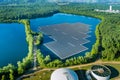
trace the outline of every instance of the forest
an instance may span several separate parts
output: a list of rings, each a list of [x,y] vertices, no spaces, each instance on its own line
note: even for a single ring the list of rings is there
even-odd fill
[[[41,33],[38,33],[40,34],[31,31],[30,28],[30,24],[29,19],[33,19],[34,18],[51,16],[56,13],[60,13],[58,12],[64,13],[68,13],[72,14],[89,16],[101,19],[101,23],[96,27],[95,35],[96,33],[96,42],[93,46],[91,51],[86,53],[86,56],[83,57],[83,56],[74,57],[67,59],[64,61],[62,61],[58,59],[52,61],[49,55],[45,56],[44,57],[39,48],[37,51],[37,56],[38,66],[43,67],[59,67],[75,65],[79,64],[83,64],[91,62],[96,60],[97,59],[107,60],[119,60],[120,62],[120,33],[119,35],[120,29],[120,14],[107,13],[101,12],[96,12],[93,10],[97,8],[100,9],[108,9],[110,5],[106,4],[82,4],[72,3],[68,5],[46,4],[48,5],[43,4],[41,5],[36,4],[24,5],[13,5],[1,6],[0,9],[0,21],[1,23],[6,22],[10,23],[15,22],[22,23],[25,25],[26,39],[26,40],[29,45],[28,49],[29,51],[28,56],[24,58],[23,59],[22,61],[18,61],[18,65],[16,68],[14,65],[10,64],[9,65],[2,68],[0,68],[0,79],[5,80],[9,78],[10,80],[14,80],[16,78],[13,76],[18,76],[23,74],[25,71],[26,70],[30,68],[32,63],[33,57],[32,53],[33,47],[33,35],[35,35],[37,34],[38,36],[37,44],[35,45],[40,45],[42,39],[41,38]],[[120,9],[120,7],[115,5],[113,5],[113,9]],[[23,20],[23,19],[27,19],[28,20]]]
[[[40,5],[38,4],[33,4],[29,5],[25,4],[27,5],[9,5],[7,6],[3,5],[5,6],[0,6],[0,22],[13,22],[17,20],[24,19],[29,19],[33,18],[44,17],[51,16],[53,14],[58,12],[58,10],[56,6],[55,8],[55,4],[49,4],[45,5],[45,4]]]
[[[109,9],[109,5],[99,5],[95,6],[97,5],[92,5],[88,4],[88,6],[83,4],[82,5],[82,6],[78,4],[79,5],[75,4],[71,4],[73,5],[63,6],[60,8],[60,12],[69,13],[80,15],[83,15],[90,16],[98,18],[102,20],[100,24],[97,26],[96,31],[96,37],[97,39],[95,44],[94,44],[92,49],[90,53],[93,54],[100,54],[101,59],[106,60],[120,60],[120,36],[119,32],[120,28],[120,14],[108,13],[100,12],[96,12],[93,10],[97,8],[100,9],[98,8],[102,9],[106,9],[108,7]],[[114,6],[114,9],[119,9],[118,6]]]
[[[27,4],[40,3],[44,3],[48,1],[46,0],[0,0],[0,4],[3,5],[12,5],[23,4]]]

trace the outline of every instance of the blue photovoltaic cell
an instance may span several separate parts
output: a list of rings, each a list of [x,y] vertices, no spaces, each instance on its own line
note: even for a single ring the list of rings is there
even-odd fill
[[[46,26],[44,27],[40,27],[40,31],[44,33],[46,35],[47,35],[54,40],[54,41],[46,43],[44,45],[55,54],[59,57],[59,58],[64,59],[79,53],[88,49],[87,47],[83,46],[83,44],[85,44],[89,42],[91,42],[85,38],[91,37],[86,33],[88,33],[90,28],[89,29],[89,25],[81,23],[75,23],[71,24],[69,23],[65,23],[63,24],[59,24]]]

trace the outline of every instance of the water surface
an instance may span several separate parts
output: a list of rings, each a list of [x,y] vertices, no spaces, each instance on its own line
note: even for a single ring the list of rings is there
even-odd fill
[[[53,16],[44,18],[31,19],[30,23],[31,21],[31,28],[32,30],[37,32],[39,31],[39,27],[43,27],[47,25],[51,25],[65,23],[78,23],[76,22],[84,23],[90,25],[91,25],[90,28],[91,32],[87,34],[91,35],[92,36],[86,39],[90,40],[90,42],[86,44],[83,45],[86,46],[88,49],[89,47],[89,49],[85,51],[80,53],[81,54],[74,55],[77,56],[79,55],[84,56],[85,54],[85,53],[91,50],[92,46],[95,42],[96,40],[95,33],[96,25],[100,23],[100,20],[95,18],[83,16],[76,15],[70,14],[59,13],[55,14]],[[41,50],[44,55],[49,55],[47,54],[52,55],[50,56],[54,59],[55,58],[59,58],[44,46],[42,46],[44,45],[40,46]],[[44,39],[44,43],[51,41],[53,40],[51,39],[47,36],[45,34]]]
[[[12,63],[12,64],[16,65],[17,61],[21,60],[19,61],[23,60],[21,59],[24,58],[27,54],[28,50],[27,46],[28,47],[27,43],[26,42],[25,30],[24,25],[16,23],[9,24],[7,23],[1,23],[0,26],[0,67],[7,65],[8,63]]]

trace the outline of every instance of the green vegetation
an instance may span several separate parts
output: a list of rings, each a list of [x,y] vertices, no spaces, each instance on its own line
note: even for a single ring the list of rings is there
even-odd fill
[[[13,72],[14,74],[13,70],[10,69],[10,73],[9,76],[10,80],[14,80]]]
[[[51,75],[53,71],[54,70],[43,70],[45,71],[40,71],[33,73],[29,76],[23,78],[22,80],[41,80],[39,79],[44,80],[49,80]],[[110,80],[112,80],[119,79],[120,75],[119,76],[120,70],[120,65],[118,64],[114,64],[110,63],[112,64],[107,64],[103,63],[104,66],[105,64],[108,68],[109,66],[109,68],[112,72]],[[81,66],[73,68],[70,69],[72,69],[76,72],[79,78],[79,80],[83,80],[86,79],[85,72],[85,71],[90,70],[93,65],[91,64],[92,65]],[[97,63],[96,64],[97,66]]]
[[[40,45],[43,39],[43,34],[40,32],[33,32],[34,38],[35,38],[34,42],[36,46]]]
[[[75,3],[67,5],[61,6],[59,6],[54,4],[42,5],[27,5],[9,6],[1,6],[0,9],[0,22],[17,22],[22,23],[25,25],[26,39],[27,42],[29,46],[28,49],[29,51],[27,57],[23,58],[23,60],[17,62],[18,66],[19,67],[16,67],[11,64],[2,68],[0,68],[0,79],[4,80],[9,79],[13,80],[15,75],[16,76],[23,74],[26,70],[30,68],[33,61],[33,50],[34,36],[36,36],[35,43],[35,45],[37,45],[41,44],[42,39],[43,35],[40,33],[38,33],[31,31],[30,27],[30,23],[29,20],[20,20],[23,19],[29,19],[41,17],[45,17],[53,15],[53,14],[58,12],[74,14],[79,15],[91,16],[97,18],[101,19],[101,23],[96,27],[95,35],[96,33],[96,42],[93,46],[91,52],[87,52],[86,55],[87,56],[81,57],[81,56],[69,58],[64,61],[58,60],[60,59],[52,60],[51,60],[50,56],[43,56],[43,55],[38,48],[37,53],[37,57],[38,65],[41,67],[57,67],[70,66],[79,64],[83,64],[95,61],[96,59],[109,60],[120,60],[120,33],[119,35],[120,27],[120,14],[116,14],[99,12],[95,12],[94,9],[96,8],[103,9],[107,9],[108,5],[103,4],[73,4]],[[115,9],[120,9],[119,6],[114,6]]]
[[[41,4],[42,3],[43,4],[47,2],[49,0],[43,0],[45,1],[41,0],[0,0],[0,5],[15,5],[22,4],[20,5],[25,4],[23,5],[28,4],[34,4],[38,3]]]
[[[9,80],[14,80],[15,77],[13,76],[17,76],[22,74],[27,70],[32,67],[33,57],[33,37],[32,32],[30,28],[29,20],[20,20],[17,22],[22,23],[25,25],[26,39],[27,42],[29,46],[28,49],[29,50],[28,54],[25,58],[24,57],[22,61],[18,61],[17,64],[19,66],[15,67],[14,65],[10,64],[7,65],[9,66],[6,66],[0,69],[0,79],[6,80],[11,79]]]
[[[29,5],[25,4],[27,5],[23,5],[9,6],[0,6],[0,22],[17,22],[17,20],[24,19],[29,19],[41,17],[45,17],[53,15],[53,14],[58,12],[57,7],[56,8],[54,4],[50,4],[44,5],[46,4],[41,5],[37,4]]]
[[[18,63],[18,74],[23,74],[25,70],[29,69],[31,66],[33,58],[33,38],[30,28],[29,20],[21,20],[18,22],[25,24],[26,40],[27,41],[29,46],[28,47],[29,52],[28,53],[27,57],[23,58],[22,62],[18,61],[17,65]]]
[[[14,65],[10,64],[7,64],[9,65],[2,67],[4,68],[0,68],[0,79],[2,80],[6,80],[8,79],[13,80],[14,79],[13,72],[17,73],[16,72],[16,67]]]
[[[119,22],[120,16],[119,18],[120,14],[105,13],[97,12],[94,11],[95,7],[96,6],[96,8],[99,8],[99,7],[104,8],[105,6],[98,5],[100,6],[98,7],[98,6],[94,5],[86,4],[87,5],[71,4],[73,5],[64,6],[60,7],[60,12],[69,13],[80,15],[92,16],[93,17],[99,18],[103,21],[97,26],[96,31],[96,37],[97,39],[95,44],[94,44],[92,49],[90,53],[89,54],[89,58],[91,53],[92,58],[93,57],[95,56],[96,58],[96,55],[100,54],[101,59],[106,60],[120,60],[120,53],[119,55],[120,49],[120,36],[119,32],[120,28],[120,20]],[[109,5],[105,5],[107,6]],[[118,8],[117,6],[116,8]]]
[[[69,66],[74,65],[87,63],[95,61],[96,59],[100,59],[100,58],[104,60],[119,60],[120,56],[119,52],[120,47],[119,40],[120,36],[119,31],[120,28],[119,27],[120,24],[119,19],[120,14],[105,13],[95,12],[94,9],[97,8],[105,9],[109,6],[107,5],[102,6],[100,3],[100,5],[96,4],[69,4],[71,5],[57,6],[59,7],[59,11],[65,13],[67,13],[79,15],[83,15],[95,17],[101,19],[102,21],[96,28],[95,35],[96,33],[96,42],[93,46],[91,52],[87,52],[86,55],[87,56],[81,57],[82,56],[77,57],[73,57],[69,59],[65,59],[67,60],[64,62],[57,59],[58,60],[50,61],[47,65],[47,67],[56,67]],[[116,9],[118,8],[117,6]]]
[[[36,52],[37,54],[37,58],[39,66],[43,67],[44,65],[45,67],[44,58],[44,57],[40,51],[41,50],[37,50]]]
[[[32,76],[31,74],[31,76],[27,78],[23,78],[22,80],[50,80],[50,76],[53,71],[54,70],[49,70],[45,71],[42,71],[35,73],[34,72]]]
[[[119,60],[119,56],[120,56],[118,53],[119,53],[119,36],[118,32],[115,31],[116,30],[118,31],[119,31],[119,26],[118,28],[119,23],[119,18],[119,14],[103,13],[95,12],[94,10],[95,8],[99,8],[103,9],[109,6],[107,5],[105,5],[101,7],[101,5],[98,6],[97,4],[97,7],[95,3],[95,5],[91,4],[69,4],[71,5],[57,6],[59,7],[59,11],[65,13],[69,13],[73,14],[82,15],[90,16],[98,18],[102,20],[101,24],[99,24],[96,28],[95,35],[96,33],[96,39],[97,39],[95,44],[93,46],[91,52],[87,52],[86,55],[87,56],[81,57],[83,56],[73,57],[69,59],[67,59],[64,61],[59,60],[59,59],[51,61],[51,60],[48,61],[46,65],[43,66],[50,67],[57,67],[70,66],[74,65],[87,63],[95,61],[95,60],[100,58],[104,60]],[[116,43],[110,42],[106,39],[109,39],[111,40],[109,41],[114,41],[110,38],[113,37],[114,37],[115,41],[115,42]],[[106,47],[107,47],[106,44],[109,45],[110,50],[106,49],[103,48]],[[109,32],[113,32],[114,33],[110,35],[112,35],[111,37],[109,34],[111,33],[107,34],[108,31],[109,29]],[[43,60],[39,60],[44,62],[44,60],[42,53],[41,55],[41,59],[43,59]],[[110,27],[110,26],[115,28],[112,29],[116,29],[114,30],[112,30]],[[117,59],[114,55],[116,55],[117,53]],[[106,29],[107,32],[105,33],[104,33]],[[102,28],[100,27],[104,27],[104,29]],[[113,45],[114,45],[115,44],[115,46],[110,46]],[[112,54],[113,56],[111,56],[111,52]],[[116,37],[114,36],[113,35],[116,35]],[[108,38],[108,34],[109,36],[109,38]],[[112,20],[115,19],[114,21]],[[116,46],[117,43],[117,48]],[[117,22],[118,24],[116,24]],[[105,28],[104,26],[105,24]],[[107,35],[105,35],[106,33]],[[107,25],[108,24],[110,25]],[[117,33],[117,36],[116,34]],[[104,41],[105,40],[107,41]],[[114,51],[111,51],[112,50]]]
[[[3,15],[3,18],[1,18],[1,20],[4,19],[9,20],[14,19],[12,20],[27,18],[33,18],[45,16],[50,14],[52,15],[54,11],[57,12],[69,13],[73,14],[82,15],[90,16],[98,18],[102,20],[101,24],[99,24],[96,28],[96,38],[97,38],[96,42],[93,46],[91,52],[88,52],[85,57],[75,57],[66,60],[64,65],[62,64],[64,63],[59,60],[55,60],[52,62],[46,62],[49,64],[46,66],[51,67],[52,63],[54,64],[54,68],[56,66],[57,68],[56,62],[58,62],[59,66],[66,66],[80,64],[91,62],[96,60],[96,59],[101,57],[101,59],[106,60],[119,60],[119,47],[120,49],[119,40],[119,24],[120,26],[119,18],[119,14],[105,13],[95,12],[94,9],[96,8],[103,9],[107,9],[108,7],[108,5],[104,4],[73,4],[75,3],[67,5],[61,6],[59,6],[54,4],[42,5],[37,5],[33,8],[34,5],[27,5],[23,7],[24,6],[12,6],[8,7],[2,6],[6,11],[11,11],[6,14],[9,16],[5,16],[4,14],[0,14]],[[39,35],[37,41],[36,40],[36,45],[39,45],[40,43],[39,39],[40,40],[42,36],[43,35]],[[118,9],[119,7],[114,6],[115,9]],[[26,38],[32,38],[31,34],[30,36]],[[16,16],[16,9],[18,14]],[[11,13],[11,12],[15,15],[10,15]],[[31,40],[30,43],[32,42],[32,39],[28,39]],[[22,13],[20,12],[25,11]],[[112,33],[112,34],[109,33],[113,32]],[[29,40],[27,39],[26,39],[27,41]],[[31,47],[30,50],[32,50]],[[2,9],[1,12],[3,11]],[[70,62],[72,61],[73,63]],[[27,25],[29,25],[28,23]],[[98,55],[99,53],[99,57]]]

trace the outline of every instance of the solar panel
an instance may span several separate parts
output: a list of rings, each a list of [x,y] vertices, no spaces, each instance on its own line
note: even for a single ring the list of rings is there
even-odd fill
[[[81,23],[65,23],[63,24],[58,24],[42,27],[40,27],[40,31],[44,33],[46,35],[47,35],[54,40],[54,41],[46,43],[44,45],[55,54],[59,57],[59,58],[64,59],[79,53],[88,49],[87,47],[83,46],[83,44],[85,44],[89,42],[91,42],[85,38],[90,37],[87,33],[89,32],[89,25]]]

